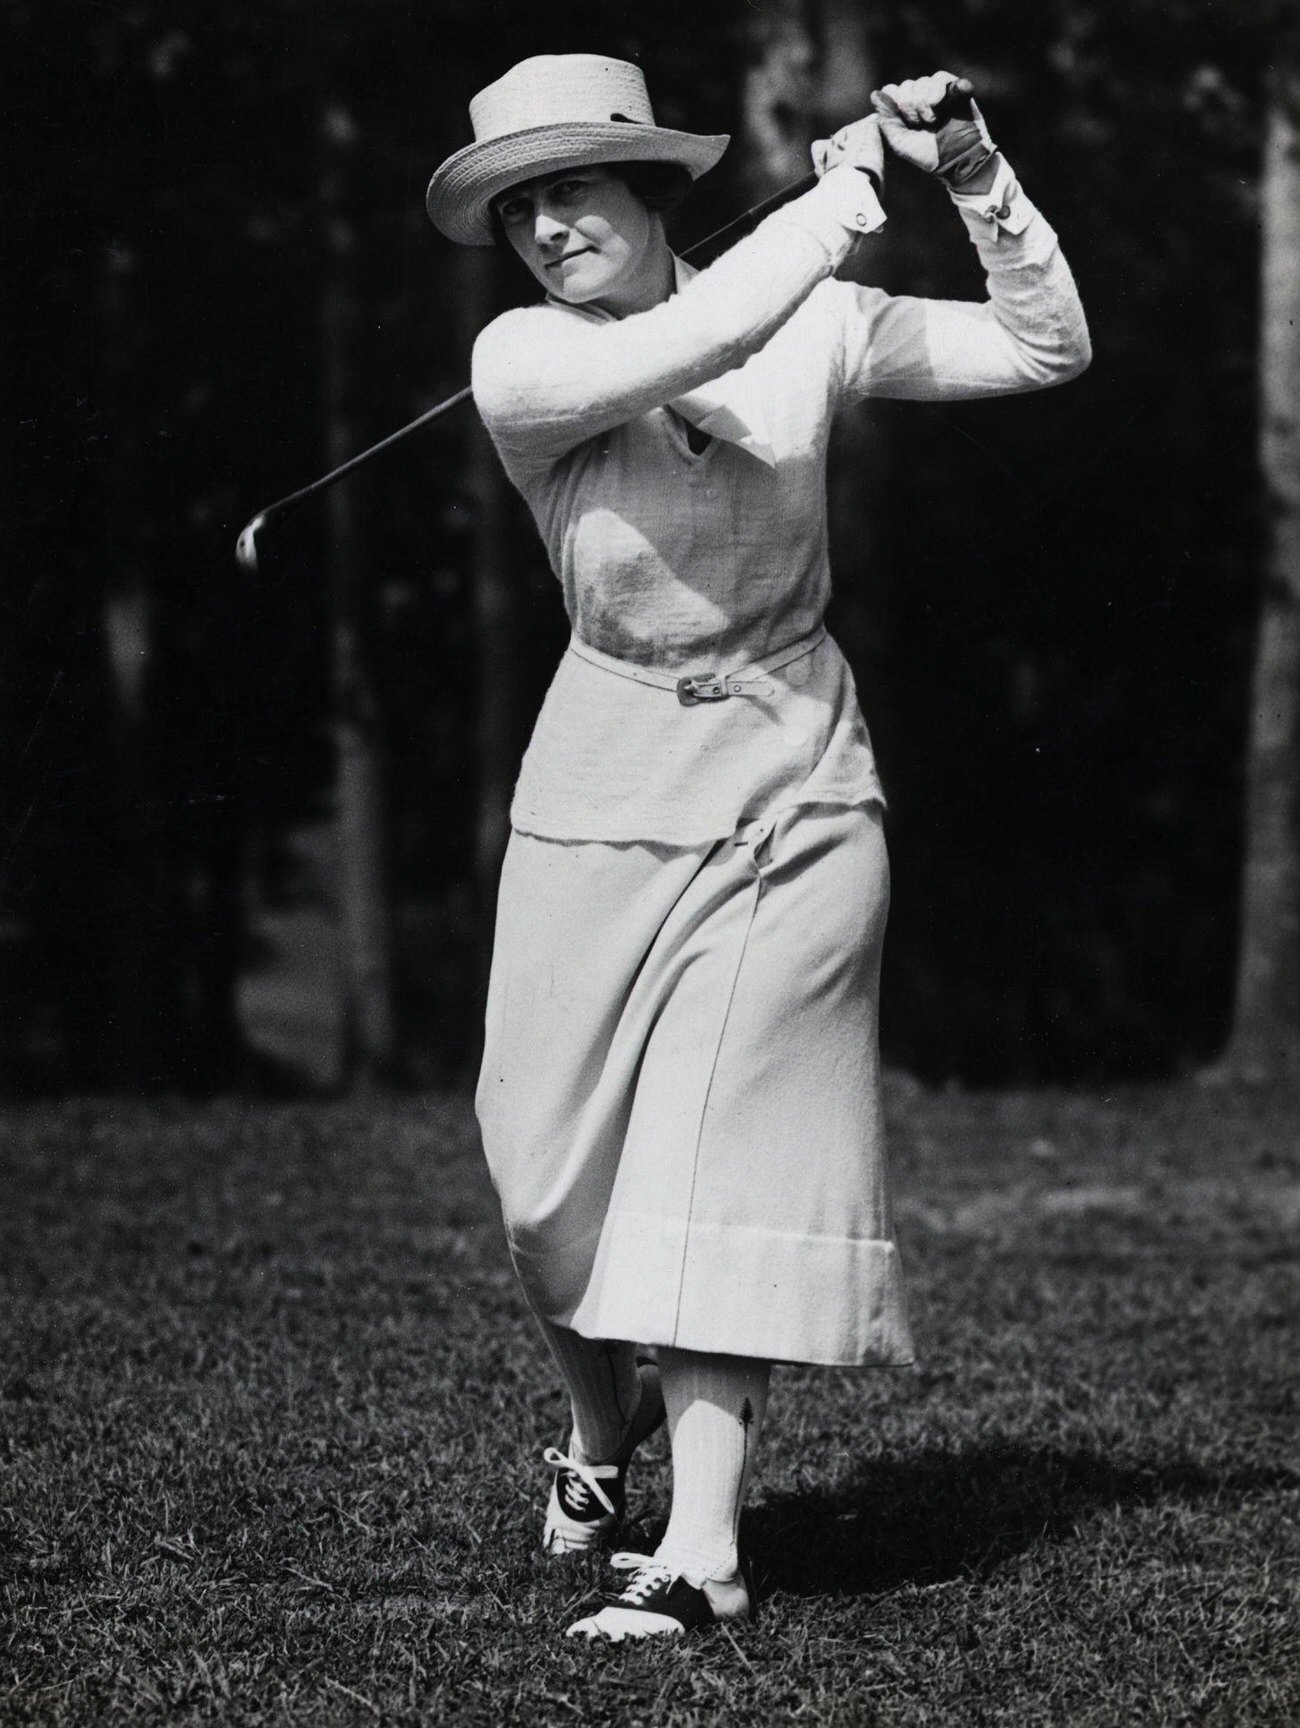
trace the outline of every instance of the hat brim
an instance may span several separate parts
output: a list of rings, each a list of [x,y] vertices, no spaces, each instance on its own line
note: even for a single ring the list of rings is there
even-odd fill
[[[662,161],[681,165],[695,179],[716,165],[730,142],[730,135],[698,135],[634,123],[574,121],[531,128],[466,146],[441,164],[430,181],[426,197],[427,214],[443,234],[462,245],[491,245],[494,239],[490,215],[491,200],[518,183],[573,167],[617,161]]]

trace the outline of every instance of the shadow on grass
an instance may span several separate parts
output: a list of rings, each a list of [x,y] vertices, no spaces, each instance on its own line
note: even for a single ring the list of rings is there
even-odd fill
[[[960,1454],[935,1452],[862,1464],[834,1490],[773,1495],[746,1516],[746,1542],[756,1559],[763,1594],[777,1590],[800,1596],[879,1594],[910,1584],[924,1586],[961,1578],[978,1578],[1033,1545],[1070,1539],[1088,1517],[1110,1508],[1149,1505],[1166,1500],[1188,1503],[1220,1495],[1231,1497],[1300,1485],[1300,1478],[1282,1470],[1211,1470],[1176,1462],[1123,1468],[1094,1453],[991,1445]]]

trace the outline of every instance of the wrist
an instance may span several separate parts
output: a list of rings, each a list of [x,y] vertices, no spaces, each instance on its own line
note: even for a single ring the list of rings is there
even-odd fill
[[[990,226],[994,237],[1003,232],[1015,235],[1022,233],[1032,219],[1034,208],[1025,195],[1005,158],[998,152],[992,161],[993,174],[989,185],[981,189],[948,189],[953,203],[967,214],[979,218]]]
[[[994,184],[998,170],[998,152],[978,137],[965,148],[940,165],[936,173],[952,193],[975,194],[987,192]]]
[[[831,255],[842,252],[845,234],[859,236],[875,231],[885,223],[885,213],[878,197],[876,178],[870,170],[845,162],[826,171],[810,192],[784,206],[778,214],[817,234]]]

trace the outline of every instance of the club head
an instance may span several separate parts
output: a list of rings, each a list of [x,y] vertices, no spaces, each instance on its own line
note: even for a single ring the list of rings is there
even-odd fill
[[[257,534],[264,522],[264,514],[257,514],[243,529],[238,537],[236,545],[236,558],[240,567],[246,574],[255,575],[258,571],[258,555],[256,541]]]

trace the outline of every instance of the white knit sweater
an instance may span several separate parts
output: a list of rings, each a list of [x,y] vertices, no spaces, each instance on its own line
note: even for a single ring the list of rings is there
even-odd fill
[[[473,395],[506,469],[538,521],[576,638],[620,660],[673,672],[735,671],[818,628],[829,598],[825,466],[831,420],[841,402],[870,395],[938,400],[1035,390],[1073,377],[1089,362],[1086,322],[1055,233],[1014,184],[990,218],[961,210],[986,271],[989,300],[969,303],[902,297],[830,279],[861,231],[881,220],[868,179],[844,166],[773,216],[703,272],[679,271],[678,292],[660,306],[620,319],[553,301],[506,312],[479,335],[473,362]],[[511,820],[518,829],[554,839],[702,843],[731,834],[739,820],[794,801],[857,803],[880,797],[879,780],[847,665],[829,637],[813,654],[765,680],[763,693],[692,707],[566,653],[543,708],[517,785]],[[698,456],[688,446],[680,417],[698,421],[712,408],[713,442]]]

